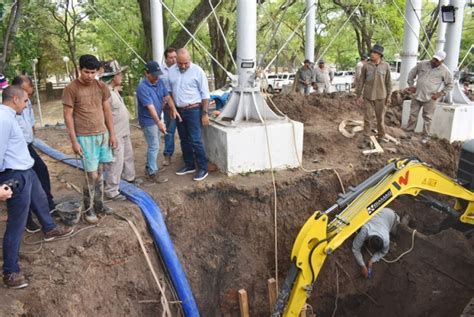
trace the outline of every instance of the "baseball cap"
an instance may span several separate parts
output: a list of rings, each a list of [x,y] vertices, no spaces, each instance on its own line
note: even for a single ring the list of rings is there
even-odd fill
[[[145,69],[146,71],[152,75],[156,77],[163,75],[163,73],[160,68],[159,64],[155,61],[150,61],[146,64]]]
[[[318,63],[319,64],[325,64],[325,61],[322,59],[320,59]]]
[[[304,64],[311,64],[311,61],[309,59],[305,59],[304,62]]]
[[[446,53],[443,51],[439,51],[434,54],[433,58],[437,59],[439,61],[443,61],[446,57]]]

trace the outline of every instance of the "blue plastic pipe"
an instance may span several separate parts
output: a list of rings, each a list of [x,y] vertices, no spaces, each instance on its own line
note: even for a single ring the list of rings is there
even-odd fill
[[[120,183],[120,190],[127,198],[139,206],[146,219],[151,231],[154,240],[164,261],[179,299],[182,303],[182,306],[186,317],[199,317],[199,312],[195,300],[183,269],[176,253],[160,209],[149,194],[135,186],[122,180]],[[72,166],[82,168],[82,162],[73,158],[69,158],[65,154],[50,147],[40,139],[35,139],[33,144],[37,148],[54,159],[62,161]]]

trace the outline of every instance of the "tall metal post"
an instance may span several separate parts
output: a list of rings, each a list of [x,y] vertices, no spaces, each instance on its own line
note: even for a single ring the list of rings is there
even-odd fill
[[[256,55],[257,17],[257,1],[253,0],[237,0],[237,67],[238,79],[233,88],[231,97],[223,111],[216,120],[217,123],[225,125],[236,125],[242,121],[257,121],[262,123],[266,120],[284,119],[275,114],[266,103],[260,91],[259,83],[256,79]]]
[[[34,78],[35,90],[36,100],[37,98],[38,111],[40,122],[40,126],[43,127],[43,121],[42,112],[39,94],[37,78],[36,73],[36,66],[38,62],[38,59],[35,58],[32,62],[33,74]]]
[[[164,55],[164,39],[163,16],[161,0],[150,0],[151,22],[152,43],[153,59],[161,65],[163,61]]]
[[[449,2],[449,0],[440,0],[440,10],[438,19],[439,19],[438,23],[437,38],[436,51],[443,51],[445,50],[446,36],[446,32],[447,24],[442,21],[441,6],[447,5]]]
[[[407,80],[409,71],[417,64],[420,25],[422,4],[422,0],[407,0],[406,3],[405,14],[404,35],[403,50],[401,53],[401,65],[399,85],[400,89],[403,89],[407,87]]]
[[[306,9],[309,13],[306,18],[305,33],[305,58],[312,62],[316,62],[314,60],[315,36],[315,29],[316,7],[316,0],[306,0]]]
[[[445,61],[446,66],[453,72],[458,71],[458,62],[460,53],[460,49],[462,34],[464,14],[465,0],[450,0],[450,5],[453,5],[455,9],[455,23],[448,23],[446,33],[446,51],[447,55]]]

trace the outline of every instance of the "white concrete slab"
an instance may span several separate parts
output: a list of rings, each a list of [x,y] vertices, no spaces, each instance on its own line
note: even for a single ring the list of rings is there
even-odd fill
[[[438,103],[436,107],[431,126],[431,134],[439,138],[444,138],[451,142],[458,141],[464,141],[474,139],[474,106],[462,104],[455,104]],[[401,128],[406,128],[408,121],[411,105],[411,101],[407,100],[403,104]],[[415,132],[422,132],[423,119],[420,112],[415,130]]]
[[[270,170],[270,162],[268,153],[266,129],[264,124],[249,122],[242,122],[236,127],[223,126],[212,122],[208,127],[203,129],[203,138],[207,156],[210,161],[217,165],[220,170],[229,175],[267,170]],[[299,166],[298,158],[302,160],[303,142],[303,124],[299,122],[286,120],[274,120],[267,122],[267,126],[272,164],[274,169],[281,169],[294,168]]]

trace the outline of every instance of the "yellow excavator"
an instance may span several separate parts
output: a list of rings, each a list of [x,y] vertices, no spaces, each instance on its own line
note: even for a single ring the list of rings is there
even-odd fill
[[[272,313],[272,317],[283,316],[287,317],[299,315],[313,289],[314,284],[327,256],[331,254],[339,247],[354,233],[391,202],[400,195],[408,195],[417,196],[423,191],[433,192],[457,198],[454,208],[444,206],[447,212],[458,217],[461,222],[474,225],[474,139],[464,144],[460,158],[457,179],[451,178],[416,158],[409,158],[394,160],[356,187],[350,187],[348,192],[340,195],[335,204],[325,211],[316,211],[307,221],[298,234],[291,253],[291,266],[280,292]]]

